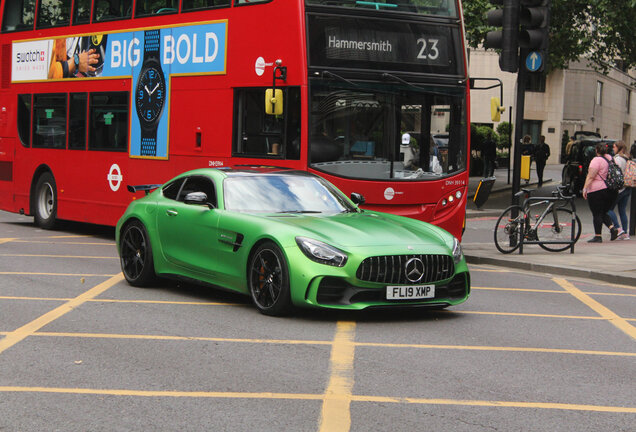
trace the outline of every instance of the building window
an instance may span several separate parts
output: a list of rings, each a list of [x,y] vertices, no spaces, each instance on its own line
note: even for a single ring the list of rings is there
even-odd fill
[[[69,25],[70,23],[71,0],[40,0],[38,3],[37,28],[42,28],[62,26]]]
[[[235,95],[234,125],[235,135],[233,153],[239,156],[247,156],[292,159],[298,160],[300,156],[300,92],[298,87],[285,87],[283,91],[283,102],[284,106],[283,115],[269,115],[265,113],[265,88],[237,89]]]
[[[529,73],[528,76],[526,91],[533,92],[545,92],[546,88],[546,75],[543,73]]]
[[[90,93],[89,114],[89,127],[90,133],[89,146],[89,150],[116,151],[124,152],[128,150],[128,144],[129,92],[99,92],[101,93]]]
[[[69,149],[77,149],[84,150],[86,146],[87,118],[87,104],[88,100],[87,93],[70,93],[69,118],[69,129],[71,132],[69,135],[69,141],[68,145]]]
[[[32,97],[31,94],[20,94],[18,97],[17,124],[18,134],[22,145],[26,147],[30,146],[31,115],[31,101]]]
[[[25,30],[32,30],[33,28],[35,12],[35,0],[26,0],[22,1],[5,1],[4,4],[5,4],[3,16],[2,31],[7,32]]]
[[[630,113],[631,109],[631,90],[628,89],[626,92],[626,112],[629,113]]]
[[[603,99],[603,82],[599,81],[597,81],[596,93],[596,97],[595,102],[597,105],[602,105]]]
[[[36,94],[33,99],[33,147],[66,149],[66,142],[67,98],[66,94]]]

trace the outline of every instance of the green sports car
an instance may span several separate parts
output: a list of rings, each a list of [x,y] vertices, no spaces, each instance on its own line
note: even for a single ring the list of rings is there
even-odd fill
[[[147,195],[132,202],[116,226],[116,239],[124,276],[131,285],[148,286],[158,276],[194,280],[249,295],[260,312],[270,315],[284,315],[297,306],[358,310],[373,307],[426,306],[440,308],[465,302],[470,292],[470,277],[459,241],[447,232],[430,224],[413,219],[357,208],[365,199],[355,192],[350,199],[324,179],[306,172],[271,168],[246,169],[200,169],[183,173],[163,185],[128,186],[132,192],[145,191]]]

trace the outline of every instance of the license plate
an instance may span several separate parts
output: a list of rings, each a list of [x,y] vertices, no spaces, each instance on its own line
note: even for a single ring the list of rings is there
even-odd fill
[[[430,298],[434,298],[435,294],[435,285],[422,285],[420,286],[386,286],[386,296],[387,300],[421,299]]]

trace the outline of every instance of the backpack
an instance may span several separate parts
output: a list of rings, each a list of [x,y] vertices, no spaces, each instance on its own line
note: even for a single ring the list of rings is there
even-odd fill
[[[622,172],[620,168],[613,160],[609,160],[604,157],[603,158],[608,164],[608,173],[606,179],[604,179],[606,185],[608,189],[618,191],[624,187],[624,177]]]
[[[624,182],[626,187],[630,187],[632,188],[636,187],[636,161],[632,160],[627,160],[625,169],[624,178]]]

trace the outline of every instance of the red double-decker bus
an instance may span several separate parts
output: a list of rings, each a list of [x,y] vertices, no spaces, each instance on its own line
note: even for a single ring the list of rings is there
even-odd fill
[[[313,171],[331,181],[346,193],[357,192],[366,196],[365,207],[429,221],[460,237],[464,222],[468,174],[469,88],[460,0],[2,0],[0,91],[0,209],[33,215],[37,224],[48,229],[59,219],[114,225],[134,195],[126,191],[126,184],[162,183],[178,173],[192,168],[246,165],[266,165]]]

